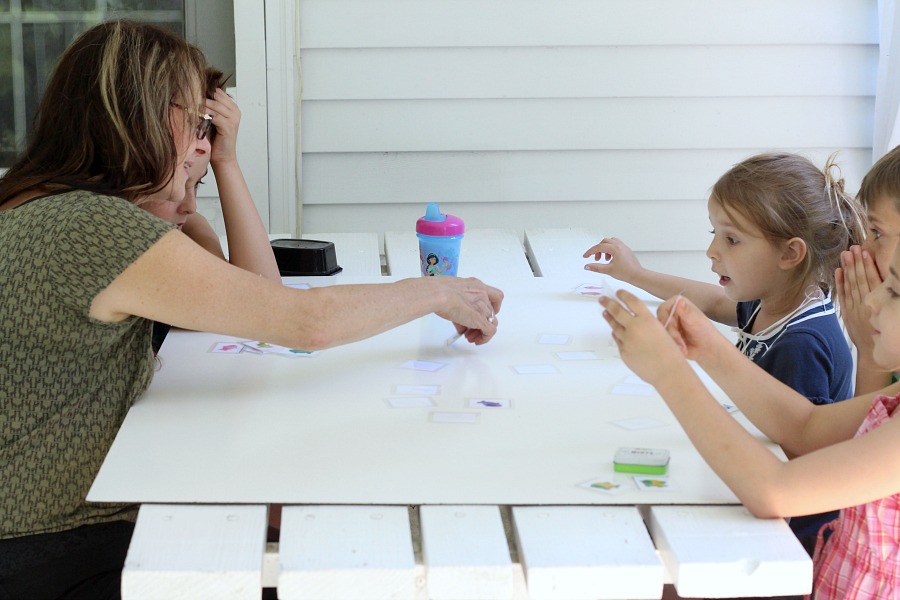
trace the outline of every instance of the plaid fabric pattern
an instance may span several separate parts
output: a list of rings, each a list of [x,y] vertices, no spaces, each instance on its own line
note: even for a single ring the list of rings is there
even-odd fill
[[[839,518],[820,532],[815,555],[814,593],[810,598],[817,600],[879,600],[900,598],[900,494],[842,510]],[[857,433],[857,437],[871,431],[890,419],[900,402],[900,395],[894,397],[877,397]],[[834,528],[829,539],[823,543],[823,534],[826,528]]]

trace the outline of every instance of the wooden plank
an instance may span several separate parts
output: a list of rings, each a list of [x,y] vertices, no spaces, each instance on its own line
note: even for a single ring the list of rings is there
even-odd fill
[[[378,276],[382,275],[380,246],[377,233],[303,233],[300,238],[334,242],[337,262],[343,269],[338,275],[367,277]]]
[[[548,228],[568,228],[579,222],[590,228],[595,227],[622,238],[637,252],[705,252],[711,239],[705,201],[684,202],[662,201],[643,202],[574,203],[566,202],[554,203],[550,209],[538,203],[466,204],[448,205],[446,210],[452,214],[463,215],[467,222],[501,223],[510,231],[523,232],[538,223]],[[408,220],[409,207],[371,206],[357,206],[355,212],[362,223],[377,231],[383,225],[387,232],[384,243],[386,259],[392,275],[418,276],[418,247],[414,232],[404,232],[399,236],[394,234],[396,223]],[[304,209],[305,217],[311,222],[331,224],[341,221],[346,213],[339,207],[315,205]],[[466,272],[465,262],[461,262],[462,273]],[[405,252],[408,258],[397,258]]]
[[[524,4],[519,0],[435,0],[425,3],[415,0],[393,0],[387,3],[368,0],[306,0],[300,4],[300,42],[302,48],[332,47],[337,48],[488,46],[563,46],[673,44],[725,45],[747,43],[772,44],[794,43],[799,44],[876,44],[878,40],[877,7],[875,1],[851,2],[844,0],[738,0],[727,2],[710,2],[706,0],[684,0],[677,3],[655,0],[636,3],[625,0],[598,2],[594,0],[532,0]]]
[[[267,78],[271,76],[264,45],[266,38],[265,12],[250,2],[234,2],[234,43],[235,73],[241,86],[228,89],[241,109],[241,120],[244,126],[236,142],[237,157],[252,198],[263,223],[269,223],[270,196],[269,183],[269,162],[268,91]]]
[[[337,262],[343,269],[338,275],[347,275],[353,277],[369,277],[382,275],[381,264],[380,244],[376,233],[357,232],[344,232],[340,233],[310,233],[301,235],[301,239],[308,239],[334,242]],[[269,234],[270,240],[295,238],[297,236],[287,233]],[[220,236],[220,242],[227,258],[227,249],[226,236]]]
[[[300,54],[304,77],[303,100],[408,99],[668,97],[875,96],[875,65],[878,61],[878,45],[779,45],[763,46],[751,44],[738,46],[602,46],[505,48],[493,47],[419,48],[307,49]]]
[[[577,228],[564,228],[558,229],[537,228],[525,230],[525,250],[536,276],[549,277],[574,277],[581,276],[588,280],[593,274],[585,272],[584,265],[590,263],[593,259],[586,259],[582,256],[585,251],[605,237],[599,229]]]
[[[408,513],[406,506],[287,506],[283,508],[280,537],[281,572],[278,584],[278,595],[281,600],[331,600],[343,598],[368,599],[412,600],[415,594],[415,567]]]
[[[430,505],[420,507],[423,559],[426,567],[428,596],[433,600],[503,600],[511,598],[513,593],[513,568],[498,506],[444,506]]]
[[[262,586],[262,565],[266,542],[267,506],[251,505],[234,506],[220,505],[166,505],[144,504],[140,510],[122,574],[122,596],[124,600],[166,599],[258,600]]]
[[[392,153],[304,153],[304,228],[335,231],[354,225],[382,231],[396,229],[398,225],[377,227],[355,213],[359,205],[377,204],[393,218],[415,222],[415,214],[407,204],[422,205],[422,189],[429,189],[428,197],[440,198],[442,205],[449,203],[483,204],[567,202],[686,200],[701,200],[704,220],[709,189],[726,170],[747,157],[768,149],[747,147],[735,149],[653,150],[594,150]],[[849,190],[854,191],[872,164],[871,149],[842,149],[837,159]],[[306,212],[312,205],[329,204],[342,211],[343,220],[332,224],[308,224],[316,216]],[[782,148],[805,156],[821,168],[835,147],[823,148]],[[544,210],[543,218],[560,218],[552,211]],[[510,207],[508,218],[515,218],[518,208]],[[567,208],[561,217],[572,220],[571,211]]]
[[[498,151],[527,150],[618,149],[679,149],[813,146],[838,148],[871,147],[871,123],[874,101],[872,97],[704,98],[539,99],[364,101],[304,101],[302,152]]]
[[[756,519],[743,506],[654,506],[649,508],[649,528],[654,541],[680,595],[684,597],[712,597],[804,595],[810,592],[812,583],[812,561],[783,519]]]
[[[472,229],[465,232],[461,247],[458,275],[462,277],[479,277],[490,281],[504,277],[512,277],[533,276],[518,235],[511,229]],[[414,230],[404,231],[391,231],[385,233],[385,254],[389,275],[403,277],[416,277],[421,276],[418,240]],[[460,215],[441,207],[446,213]]]
[[[630,598],[635,599],[659,599],[662,593],[663,569],[636,507],[596,506],[573,507],[513,507],[513,516],[520,559],[525,569],[529,596],[532,600],[581,600]]]
[[[412,223],[412,230],[400,231],[390,231],[384,233],[384,242],[386,266],[389,275],[399,277],[421,277],[421,271],[418,242],[414,229],[416,223]],[[461,254],[460,261],[461,268],[465,263]],[[464,237],[463,243],[467,242]]]

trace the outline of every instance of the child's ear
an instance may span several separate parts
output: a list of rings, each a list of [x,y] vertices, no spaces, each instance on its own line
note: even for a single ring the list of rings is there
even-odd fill
[[[795,237],[783,243],[783,253],[779,265],[782,269],[787,270],[791,269],[799,265],[805,260],[807,253],[807,245],[803,239]]]

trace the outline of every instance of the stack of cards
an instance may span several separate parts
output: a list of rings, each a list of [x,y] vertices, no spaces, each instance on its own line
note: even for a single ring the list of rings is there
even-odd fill
[[[261,341],[245,341],[241,342],[221,342],[215,343],[208,352],[217,353],[237,354],[245,352],[256,354],[274,354],[293,357],[307,357],[316,355],[319,351],[309,351],[285,347]]]

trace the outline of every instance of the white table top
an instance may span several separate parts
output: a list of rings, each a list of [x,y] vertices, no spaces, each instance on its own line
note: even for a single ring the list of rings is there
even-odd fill
[[[648,386],[638,386],[629,393],[613,393],[617,385],[632,385],[634,377],[618,357],[596,299],[572,292],[582,280],[525,278],[503,285],[506,298],[500,315],[500,332],[491,343],[477,348],[461,340],[449,348],[444,341],[454,332],[451,324],[432,315],[370,339],[301,358],[267,355],[210,353],[212,344],[235,339],[213,334],[173,331],[160,352],[162,365],[147,393],[132,407],[88,496],[88,500],[184,503],[470,504],[738,504],[737,499],[697,454],[661,398]],[[639,491],[629,475],[613,473],[612,455],[619,446],[663,448],[671,451],[668,491]],[[611,495],[578,486],[591,478],[627,482],[624,493]],[[390,408],[388,398],[432,396],[434,407]],[[431,422],[432,412],[477,414],[475,424]],[[440,385],[438,394],[397,394],[397,385]],[[434,373],[401,367],[411,359],[445,364]],[[511,401],[511,408],[470,408],[466,403],[483,399]],[[617,421],[649,418],[657,422],[656,428],[628,429]],[[515,367],[546,364],[552,374],[518,374]],[[557,352],[594,352],[596,360],[563,360]],[[310,279],[316,286],[361,281],[344,277]],[[569,335],[564,345],[538,343],[541,335]]]

